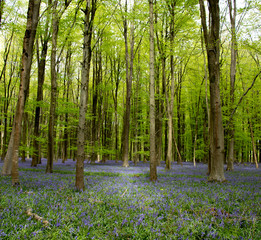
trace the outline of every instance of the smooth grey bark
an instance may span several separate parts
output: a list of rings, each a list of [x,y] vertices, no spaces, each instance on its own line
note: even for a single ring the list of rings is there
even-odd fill
[[[171,165],[172,159],[174,162],[173,145],[173,115],[174,95],[175,90],[174,67],[174,58],[173,54],[174,46],[174,17],[175,11],[174,13],[175,5],[175,1],[173,0],[168,4],[168,6],[170,14],[170,34],[169,32],[170,38],[170,47],[171,51],[170,56],[170,76],[171,80],[170,95],[170,101],[169,98],[167,90],[165,93],[166,95],[167,110],[168,122],[168,144],[166,160],[166,169],[171,169]]]
[[[155,58],[154,53],[155,55],[154,48],[154,13],[153,0],[149,0],[149,12],[150,32],[150,62],[149,60],[150,66],[150,110],[149,114],[150,124],[150,181],[154,182],[157,181],[157,161],[156,156],[155,135],[155,81],[154,68]]]
[[[204,0],[199,0],[200,6],[201,21],[203,29],[205,43],[207,52],[208,64],[209,75],[210,89],[210,156],[211,166],[208,181],[213,181],[222,182],[226,180],[224,174],[224,132],[222,118],[221,104],[219,84],[220,78],[220,65],[219,61],[220,49],[220,19],[219,0],[208,0],[209,18],[209,27],[207,27],[206,20],[206,13],[204,4]]]
[[[131,104],[132,84],[133,72],[134,50],[134,27],[133,23],[131,23],[130,36],[130,51],[129,53],[128,41],[129,43],[128,36],[128,23],[126,15],[123,19],[124,31],[125,53],[126,75],[126,97],[125,106],[123,132],[123,151],[122,155],[123,159],[123,167],[128,167],[129,165],[129,138],[130,124]],[[125,5],[125,14],[127,14],[127,0],[126,0]]]
[[[48,128],[48,141],[47,158],[46,173],[52,173],[53,171],[54,152],[55,142],[55,129],[54,131],[55,124],[56,113],[57,91],[57,76],[56,67],[57,63],[56,61],[57,43],[58,33],[59,23],[59,19],[57,10],[58,0],[53,1],[52,24],[52,39],[51,60],[51,98],[49,115]]]
[[[227,0],[228,2],[231,27],[231,54],[230,75],[230,113],[232,113],[234,105],[235,95],[234,97],[235,88],[236,72],[237,50],[236,28],[236,0],[233,0],[233,5],[231,0]],[[233,117],[229,126],[228,133],[228,152],[227,167],[226,171],[231,171],[235,170],[233,165],[235,152],[234,153],[235,139],[235,127]]]

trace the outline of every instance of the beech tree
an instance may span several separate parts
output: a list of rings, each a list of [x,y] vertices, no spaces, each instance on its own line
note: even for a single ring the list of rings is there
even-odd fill
[[[157,180],[157,161],[156,156],[155,135],[155,93],[154,64],[155,59],[154,54],[154,10],[153,4],[154,6],[153,0],[149,0],[149,11],[150,31],[150,82],[150,102],[149,100],[150,108],[150,116],[149,114],[150,122],[150,180],[154,182]]]
[[[232,0],[227,0],[229,8],[229,14],[231,26],[231,54],[230,75],[230,113],[232,113],[235,99],[235,89],[236,71],[237,51],[236,27],[236,11],[237,13],[236,4],[236,0],[230,1]],[[233,119],[234,118],[230,119],[229,131],[228,158],[227,165],[227,169],[225,170],[232,171],[233,171],[234,167],[233,165],[234,159],[235,132],[235,128]]]
[[[77,153],[76,160],[77,158],[76,169],[76,180],[75,185],[77,190],[82,191],[85,189],[84,182],[84,175],[85,145],[85,121],[87,109],[88,95],[88,89],[90,73],[90,66],[92,51],[91,45],[92,41],[93,27],[95,14],[97,9],[97,0],[86,0],[86,6],[84,10],[84,16],[85,14],[84,20],[83,56],[82,66],[81,81],[80,103],[79,110],[79,118],[77,138]]]
[[[46,61],[47,55],[48,45],[50,38],[50,9],[47,10],[47,15],[45,24],[44,31],[40,33],[36,43],[38,72],[38,78],[37,97],[36,102],[37,100],[37,105],[35,110],[34,127],[33,150],[31,166],[32,166],[36,167],[41,161],[41,156],[39,140],[40,134],[40,125],[41,101],[43,101],[43,86],[45,79],[45,75]],[[48,8],[50,8],[53,1],[49,0],[48,1]],[[39,41],[41,44],[41,48],[42,46],[41,53],[40,50]]]
[[[26,99],[28,96],[29,92],[30,74],[33,56],[33,49],[36,32],[37,27],[38,23],[39,13],[41,0],[29,0],[28,6],[27,21],[26,31],[24,37],[23,48],[23,52],[21,62],[20,82],[20,86],[17,105],[16,110],[13,128],[13,135],[9,142],[8,150],[11,154],[6,156],[5,161],[12,162],[12,169],[11,173],[12,177],[12,184],[18,186],[19,182],[18,163],[21,128],[23,116]]]
[[[210,131],[210,171],[208,179],[210,181],[216,181],[221,182],[225,181],[224,170],[224,132],[222,119],[222,115],[220,93],[219,85],[220,77],[220,64],[219,60],[220,50],[220,17],[219,0],[208,0],[209,8],[209,26],[207,26],[207,22],[205,6],[203,0],[199,0],[200,6],[201,21],[203,29],[208,62],[209,79],[210,87]]]

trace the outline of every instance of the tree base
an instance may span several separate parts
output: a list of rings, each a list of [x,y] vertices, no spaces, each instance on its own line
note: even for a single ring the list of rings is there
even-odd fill
[[[13,182],[12,185],[13,187],[20,186],[20,182]]]
[[[212,183],[222,183],[229,182],[225,179],[221,180],[222,179],[217,179],[209,178],[207,181],[207,182]]]

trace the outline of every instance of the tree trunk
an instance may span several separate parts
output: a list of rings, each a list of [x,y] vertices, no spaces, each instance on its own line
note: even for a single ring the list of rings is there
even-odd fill
[[[234,107],[234,98],[236,74],[237,49],[236,30],[236,0],[233,0],[233,8],[231,0],[228,0],[229,10],[230,19],[231,25],[231,54],[230,75],[230,113],[231,115]],[[228,132],[229,137],[228,140],[229,141],[228,148],[228,154],[227,171],[233,171],[234,167],[233,165],[235,152],[234,154],[234,147],[235,139],[234,141],[235,131],[235,127],[234,123],[233,118],[229,121],[231,121]]]
[[[157,72],[155,81],[156,85],[156,100],[155,98],[156,112],[155,128],[156,134],[156,154],[157,164],[159,167],[162,157],[162,120],[163,116],[162,111],[162,98],[160,88],[160,69],[159,71],[160,66],[160,62],[159,61],[157,65],[156,72]]]
[[[86,7],[84,11],[85,16],[84,23],[84,30],[83,53],[83,60],[82,65],[81,84],[80,101],[79,112],[79,117],[77,141],[77,153],[76,160],[77,158],[76,167],[76,179],[75,186],[78,191],[84,191],[85,188],[84,183],[84,168],[85,150],[84,152],[85,146],[85,119],[87,111],[88,94],[89,76],[90,72],[91,52],[91,46],[93,23],[96,10],[96,4],[97,0],[92,0],[92,4],[89,0],[87,0]]]
[[[254,136],[253,131],[252,124],[250,119],[248,119],[249,126],[251,135],[251,140],[252,144],[253,154],[254,162],[256,166],[257,169],[258,167],[258,163],[257,159],[256,148]]]
[[[111,60],[111,68],[113,69],[112,74],[114,74],[112,78],[115,82],[115,90],[113,94],[114,105],[114,109],[115,133],[115,159],[117,163],[118,161],[119,156],[118,143],[118,105],[118,92],[120,80],[120,56],[116,59]]]
[[[166,101],[167,105],[168,121],[168,147],[166,161],[166,169],[171,169],[171,165],[172,159],[174,162],[173,145],[173,135],[172,137],[173,131],[173,115],[174,95],[175,86],[174,77],[174,58],[173,54],[174,40],[174,15],[175,3],[176,2],[172,1],[169,5],[170,17],[170,50],[171,48],[170,61],[171,87],[170,98],[170,102],[169,99],[167,90],[166,92]]]
[[[123,137],[123,167],[128,167],[129,165],[129,160],[128,162],[129,154],[129,138],[130,122],[131,104],[132,84],[133,72],[134,50],[134,26],[135,25],[131,24],[130,43],[130,55],[129,57],[128,42],[128,23],[126,17],[125,17],[123,22],[124,26],[124,30],[125,50],[126,74],[126,94],[125,111],[124,116]],[[125,9],[125,13],[127,13],[127,2],[126,0]]]
[[[96,40],[98,41],[96,52],[96,54],[94,54],[95,58],[93,58],[93,92],[92,111],[92,148],[91,159],[91,163],[94,164],[97,159],[97,136],[98,134],[97,129],[98,122],[97,111],[97,107],[99,94],[98,90],[99,86],[102,76],[102,66],[101,51],[100,47],[101,43],[100,40]]]
[[[65,93],[66,97],[66,104],[70,103],[69,102],[69,96],[71,81],[72,76],[71,73],[71,61],[72,53],[71,46],[71,42],[69,42],[68,46],[68,50],[66,56],[66,64],[65,71],[66,75],[65,79],[67,80],[64,84],[66,91]],[[65,162],[68,158],[68,153],[69,141],[68,136],[69,138],[69,133],[68,126],[69,116],[68,111],[66,111],[65,116],[65,125],[63,137],[64,140],[62,148],[63,148],[63,153],[62,162],[65,163]]]
[[[33,152],[31,166],[35,167],[38,165],[37,164],[41,163],[41,156],[39,140],[38,140],[40,136],[40,121],[41,109],[40,104],[43,99],[43,86],[45,78],[45,72],[46,60],[48,45],[49,38],[48,33],[48,26],[49,24],[47,22],[46,26],[44,39],[43,43],[42,48],[40,59],[39,58],[39,53],[38,56],[38,62],[37,60],[38,66],[38,82],[37,93],[37,97],[36,102],[37,100],[37,105],[35,111],[34,127]],[[50,7],[50,2],[49,5]]]
[[[150,30],[150,116],[149,114],[150,122],[150,181],[154,182],[157,181],[157,162],[156,155],[155,136],[155,90],[154,69],[154,65],[155,59],[154,54],[154,19],[153,4],[153,0],[149,0],[149,10]]]
[[[203,34],[205,33],[201,33],[201,44],[204,61],[204,72],[205,90],[205,102],[206,110],[205,108],[207,118],[207,134],[205,134],[204,140],[206,148],[205,146],[205,150],[206,150],[205,158],[209,160],[207,160],[208,166],[208,170],[207,175],[209,175],[211,167],[209,143],[210,127],[210,115],[208,99],[208,83],[207,85],[208,79],[208,74],[206,60],[205,56],[204,43],[204,38]],[[204,121],[205,123],[206,121],[206,120]]]
[[[21,62],[20,85],[17,104],[16,109],[13,126],[11,139],[10,139],[8,148],[9,154],[8,152],[5,158],[5,161],[11,161],[12,169],[11,173],[12,179],[12,185],[19,185],[18,160],[19,148],[21,132],[21,128],[24,110],[26,99],[29,93],[30,74],[33,55],[33,49],[36,32],[38,21],[40,5],[41,0],[29,0],[28,7],[27,20],[27,24],[23,44],[23,50]]]
[[[11,36],[6,45],[5,44],[4,59],[4,63],[0,76],[0,82],[2,78],[3,79],[4,89],[4,97],[5,99],[3,107],[3,133],[1,141],[1,145],[2,153],[1,160],[4,161],[6,153],[6,149],[8,133],[7,129],[8,127],[8,111],[9,107],[16,84],[16,81],[13,81],[13,77],[17,67],[17,53],[13,60],[12,56],[11,63],[11,67],[9,75],[9,80],[7,83],[6,78],[6,68],[10,51],[11,45],[12,45],[13,37],[14,30],[12,30]],[[4,175],[11,175],[11,161],[5,161],[3,166],[2,173]],[[14,82],[14,84],[13,85],[10,83]]]
[[[53,162],[55,157],[54,153],[55,143],[55,129],[54,131],[55,123],[56,113],[57,91],[57,73],[56,69],[57,65],[56,59],[57,45],[58,31],[59,25],[59,21],[57,9],[58,0],[53,1],[52,25],[52,40],[51,61],[51,98],[49,115],[48,132],[48,141],[47,158],[46,173],[52,173],[53,171]]]
[[[28,113],[26,112],[25,111],[23,119],[22,134],[22,143],[23,147],[22,154],[21,162],[26,162],[26,150],[25,150],[27,146],[27,136],[28,132],[26,131],[28,131],[27,126],[28,128]]]
[[[220,94],[219,85],[220,75],[219,56],[220,52],[219,48],[220,42],[220,21],[219,0],[208,0],[209,6],[209,30],[207,29],[206,18],[206,14],[203,0],[199,0],[200,5],[201,19],[204,35],[205,43],[207,51],[208,61],[209,78],[210,84],[210,155],[211,167],[209,176],[207,181],[216,181],[221,182],[225,181],[224,170],[224,133],[222,120],[222,116]]]

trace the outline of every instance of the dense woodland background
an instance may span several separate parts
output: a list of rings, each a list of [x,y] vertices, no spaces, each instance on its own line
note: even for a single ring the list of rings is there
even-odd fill
[[[123,160],[124,140],[128,143],[127,159],[136,162],[149,160],[149,6],[147,1],[138,0],[126,1],[97,1],[97,8],[93,24],[91,52],[90,80],[88,84],[87,119],[85,130],[86,143],[85,148],[86,158],[90,161]],[[158,162],[166,160],[169,135],[173,150],[172,161],[176,161],[180,164],[186,161],[207,162],[209,157],[208,113],[209,109],[209,93],[206,54],[201,26],[198,0],[156,0],[154,5],[155,59],[156,149]],[[40,17],[37,29],[31,73],[30,90],[27,97],[21,133],[20,155],[23,161],[32,157],[35,167],[40,161],[40,157],[47,158],[48,151],[54,151],[53,160],[62,159],[75,159],[77,145],[76,141],[79,115],[80,91],[82,64],[84,1],[79,0],[65,1],[53,1],[41,0]],[[261,3],[257,1],[237,0],[235,36],[233,39],[229,12],[228,1],[220,1],[221,26],[220,64],[221,68],[220,87],[225,138],[225,155],[227,160],[232,125],[234,130],[234,162],[255,162],[255,155],[261,163],[261,107],[260,57],[261,51],[260,36]],[[0,127],[1,159],[4,160],[11,134],[18,95],[20,79],[20,67],[28,4],[25,0],[1,1],[0,50]],[[233,94],[231,84],[231,46],[233,42],[237,51],[236,74]],[[54,5],[56,10],[57,46],[55,46],[53,13]],[[126,126],[126,109],[129,109],[129,130]],[[172,136],[168,134],[169,124],[173,125]],[[51,76],[55,71],[55,83],[51,81]],[[54,65],[50,63],[53,55],[55,58]],[[53,73],[50,65],[56,66]]]

